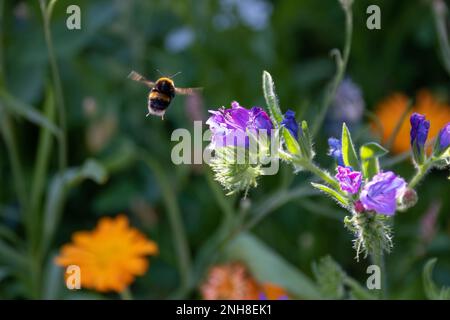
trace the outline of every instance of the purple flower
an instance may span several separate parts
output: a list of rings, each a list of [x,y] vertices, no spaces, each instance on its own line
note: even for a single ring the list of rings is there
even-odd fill
[[[296,121],[295,118],[295,112],[291,110],[287,110],[285,114],[281,123],[281,124],[285,126],[296,139],[298,139],[298,135],[299,125]]]
[[[420,163],[422,161],[424,154],[424,148],[430,126],[430,122],[426,119],[424,115],[416,113],[413,113],[410,118],[411,127],[410,134],[410,141],[414,156],[415,160]]]
[[[387,172],[381,172],[374,176],[371,181],[364,186],[361,193],[360,200],[366,210],[371,210],[383,215],[392,215],[395,213],[397,206],[397,198],[401,196],[406,187],[406,182],[401,178],[395,175],[392,171]]]
[[[439,146],[439,153],[445,152],[445,151],[450,145],[450,122],[449,122],[441,129],[438,136]]]
[[[248,147],[249,141],[248,130],[259,132],[266,130],[268,137],[270,134],[270,130],[273,129],[273,125],[267,113],[261,107],[253,107],[250,110],[240,106],[237,102],[232,102],[231,109],[220,108],[218,111],[211,110],[209,111],[212,115],[206,122],[212,132],[211,142],[213,147],[236,146],[243,146]]]
[[[329,152],[328,154],[334,158],[339,166],[344,166],[344,164],[342,154],[342,148],[341,141],[338,139],[331,137],[328,140],[329,148]]]
[[[337,167],[337,172],[338,172],[335,176],[339,182],[339,183],[341,190],[349,192],[350,194],[354,194],[358,193],[361,183],[362,179],[362,175],[361,173],[357,171],[353,171],[350,169],[346,167],[340,166]]]

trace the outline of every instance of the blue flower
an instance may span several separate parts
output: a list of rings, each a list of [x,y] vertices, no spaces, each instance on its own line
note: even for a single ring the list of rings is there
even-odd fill
[[[329,152],[328,154],[334,158],[339,166],[344,166],[344,163],[342,155],[342,145],[340,140],[333,137],[332,137],[328,139],[329,148]]]
[[[295,117],[295,112],[291,110],[287,110],[281,123],[282,125],[286,127],[295,138],[298,139],[299,124],[296,122]]]
[[[411,127],[410,134],[410,139],[411,147],[413,151],[415,161],[419,164],[423,162],[424,158],[424,153],[425,143],[427,139],[430,126],[430,122],[426,119],[424,115],[416,113],[413,113],[410,118]]]
[[[445,152],[446,150],[450,145],[450,123],[447,123],[440,131],[438,136],[439,146],[439,153]]]

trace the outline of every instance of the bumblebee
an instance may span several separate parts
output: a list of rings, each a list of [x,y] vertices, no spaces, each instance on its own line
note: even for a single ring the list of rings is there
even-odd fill
[[[163,120],[166,111],[176,94],[185,95],[190,95],[194,94],[203,88],[176,88],[172,79],[177,73],[169,77],[164,76],[160,78],[155,82],[150,81],[148,80],[140,74],[134,71],[129,74],[128,78],[134,81],[140,82],[146,85],[151,89],[148,95],[148,112],[146,116],[152,115],[161,116]]]

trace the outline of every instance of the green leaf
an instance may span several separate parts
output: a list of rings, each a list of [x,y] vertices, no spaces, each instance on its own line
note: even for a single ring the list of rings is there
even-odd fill
[[[301,156],[301,151],[300,146],[298,142],[295,138],[290,132],[287,128],[283,127],[282,130],[283,136],[287,150],[293,155],[296,155]]]
[[[244,263],[249,269],[251,273],[260,283],[269,282],[276,284],[282,287],[292,295],[298,298],[309,299],[317,299],[321,298],[320,292],[315,283],[299,270],[287,262],[277,253],[255,237],[248,233],[242,233],[226,247],[226,255],[229,260],[240,261]]]
[[[96,161],[92,159],[88,159],[81,167],[67,169],[61,174],[59,174],[53,178],[48,189],[43,220],[43,245],[44,252],[48,249],[60,220],[64,202],[68,193],[69,189],[78,185],[86,179],[90,179],[100,184],[106,182],[108,176],[104,167]]]
[[[275,127],[278,127],[282,120],[283,120],[283,116],[279,105],[275,90],[275,86],[271,76],[269,72],[263,70],[263,89],[264,95],[271,119]]]
[[[43,274],[44,281],[43,282],[42,299],[47,300],[52,300],[56,299],[61,298],[61,294],[64,288],[67,290],[64,285],[65,283],[63,274],[65,269],[57,265],[54,261],[57,253],[53,253],[48,256],[51,257],[47,261]]]
[[[388,153],[388,150],[383,147],[377,143],[373,142],[371,142],[363,145],[360,149],[360,155],[362,160],[367,160],[373,158],[378,158],[383,156]]]
[[[349,200],[337,191],[325,185],[320,184],[311,182],[313,183],[310,184],[315,188],[325,193],[331,197],[335,200],[346,209],[349,205]]]
[[[56,136],[60,136],[60,131],[58,127],[52,122],[47,119],[44,115],[34,108],[18,100],[14,97],[9,94],[4,90],[0,89],[0,99],[3,103],[6,110],[13,114],[17,115],[24,118],[33,123],[39,126],[47,128],[50,132]]]
[[[380,145],[374,142],[370,142],[363,145],[360,149],[360,155],[362,163],[362,169],[364,177],[370,179],[379,172],[379,163],[378,158],[384,156],[388,151]]]
[[[450,300],[450,287],[444,287],[439,289],[432,279],[432,275],[434,267],[437,261],[437,258],[432,258],[426,262],[425,266],[423,270],[423,281],[425,293],[428,299],[433,300]]]
[[[351,135],[345,123],[343,123],[342,130],[342,153],[344,164],[351,167],[355,170],[359,170],[359,163],[357,155],[352,140]]]
[[[313,160],[314,156],[313,143],[309,129],[308,124],[304,119],[301,124],[301,126],[302,134],[300,138],[301,144],[303,144],[306,153],[306,157]]]

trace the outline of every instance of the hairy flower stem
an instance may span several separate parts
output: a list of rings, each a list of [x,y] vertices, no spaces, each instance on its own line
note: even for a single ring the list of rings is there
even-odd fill
[[[349,57],[352,41],[353,25],[352,2],[347,6],[343,6],[345,14],[346,24],[345,35],[345,42],[342,56],[337,48],[331,52],[334,57],[335,55],[337,71],[325,95],[319,114],[316,118],[316,120],[311,131],[311,135],[314,136],[317,134],[321,127],[333,98],[334,98],[336,91],[344,76],[346,69]]]
[[[418,166],[417,172],[416,173],[408,184],[409,188],[414,189],[423,178],[424,178],[431,168],[433,164],[433,160],[432,159],[428,159],[423,165]]]
[[[320,178],[331,186],[336,190],[340,190],[339,184],[329,173],[318,167],[315,163],[308,159],[303,158],[299,158],[292,161],[301,166],[305,169],[309,171]]]

